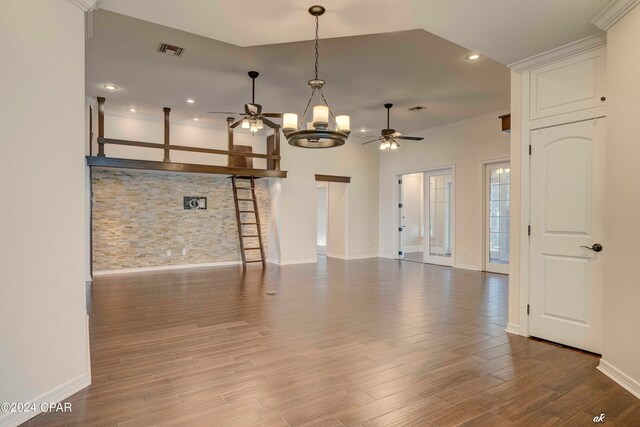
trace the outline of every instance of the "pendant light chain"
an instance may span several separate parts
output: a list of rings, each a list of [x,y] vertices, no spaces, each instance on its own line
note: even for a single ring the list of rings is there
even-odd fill
[[[315,32],[315,79],[318,80],[319,70],[318,72],[319,64],[319,18],[317,15],[315,18],[316,23]]]

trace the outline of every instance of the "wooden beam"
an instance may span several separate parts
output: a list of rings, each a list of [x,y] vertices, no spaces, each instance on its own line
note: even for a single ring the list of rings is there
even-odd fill
[[[234,129],[230,126],[234,123],[234,118],[232,117],[227,117],[228,131],[228,151],[230,152],[234,151],[233,130]],[[231,167],[232,163],[231,156],[227,156],[227,165]]]
[[[104,144],[100,143],[100,138],[104,138],[104,108],[105,98],[101,97],[97,97],[98,105],[98,156],[105,157]]]
[[[156,170],[161,171],[179,172],[200,173],[239,176],[270,177],[287,178],[287,171],[273,171],[262,169],[236,168],[233,167],[191,164],[167,162],[126,159],[91,156],[86,156],[88,166],[95,167],[123,168],[128,169]]]
[[[315,180],[318,181],[329,182],[350,183],[351,181],[351,177],[342,176],[324,175],[320,174],[316,174],[315,176]]]
[[[263,158],[267,159],[271,158],[275,159],[280,157],[267,154],[240,152],[230,152],[226,150],[204,148],[202,147],[193,147],[177,145],[172,145],[168,148],[169,150],[182,151],[195,152],[211,154],[217,154],[256,158]],[[167,149],[165,144],[123,140],[110,138],[98,138],[104,144],[120,145],[137,147],[159,149]]]
[[[500,120],[501,118],[501,123],[502,131],[509,132],[511,131],[511,116],[510,114],[499,116]]]
[[[170,162],[170,147],[169,149],[170,141],[170,114],[171,108],[165,107],[163,108],[164,114],[164,145],[165,145],[163,162]]]
[[[274,139],[275,139],[274,135],[268,135],[266,140],[267,152],[269,154],[274,154],[275,150],[275,144]],[[273,159],[267,159],[267,169],[270,170],[276,170],[275,165],[275,160]]]

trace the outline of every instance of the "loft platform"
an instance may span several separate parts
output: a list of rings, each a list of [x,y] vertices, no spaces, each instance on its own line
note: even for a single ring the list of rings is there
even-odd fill
[[[287,171],[280,171],[261,169],[254,169],[225,166],[194,164],[170,162],[141,160],[117,158],[92,156],[86,156],[88,166],[93,167],[136,169],[160,171],[213,174],[242,177],[269,178],[287,178]]]
[[[135,141],[111,138],[106,138],[104,134],[104,110],[105,98],[98,97],[98,136],[96,140],[98,148],[97,155],[94,155],[90,144],[89,154],[86,158],[89,167],[115,168],[213,174],[217,174],[241,178],[267,178],[271,177],[286,178],[288,172],[280,170],[280,126],[264,118],[263,123],[273,130],[273,134],[266,137],[266,153],[254,153],[251,146],[235,145],[233,141],[233,130],[242,123],[242,119],[237,121],[230,117],[227,120],[228,127],[227,137],[228,149],[224,149],[175,145],[170,143],[170,107],[163,108],[164,116],[164,143],[159,143]],[[140,159],[108,157],[106,151],[106,145],[126,146],[156,150],[162,150],[164,154],[162,161],[139,160]],[[181,163],[171,161],[171,151],[188,152],[224,156],[227,160],[227,166],[216,165]],[[266,160],[266,169],[253,168],[253,158]],[[90,139],[93,140],[93,129],[92,116],[90,111]]]

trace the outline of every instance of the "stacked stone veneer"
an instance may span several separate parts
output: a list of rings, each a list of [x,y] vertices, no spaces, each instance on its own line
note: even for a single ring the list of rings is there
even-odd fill
[[[220,263],[240,260],[239,246],[231,180],[223,176],[167,172],[111,170],[94,168],[92,181],[93,199],[93,271],[102,271],[162,266],[209,263]],[[256,190],[262,226],[263,243],[266,251],[269,205],[267,181],[256,179]],[[183,210],[183,196],[207,196],[207,210]],[[259,251],[251,251],[248,259],[259,258]],[[257,246],[257,239],[247,239],[247,246]],[[244,222],[254,222],[253,214],[246,214]],[[253,210],[252,202],[245,202],[247,210]],[[245,234],[255,234],[255,228],[249,228]],[[183,248],[188,250],[183,256]],[[166,255],[169,249],[172,256]]]

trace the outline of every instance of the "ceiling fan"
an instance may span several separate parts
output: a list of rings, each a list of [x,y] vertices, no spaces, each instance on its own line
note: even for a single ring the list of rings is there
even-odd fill
[[[250,130],[253,134],[259,130],[264,128],[264,123],[265,117],[278,118],[282,118],[283,114],[281,113],[262,113],[262,105],[255,103],[255,81],[259,74],[257,71],[249,71],[248,74],[252,81],[252,98],[251,103],[244,104],[244,113],[226,112],[208,112],[211,114],[242,115],[244,116],[241,127]]]
[[[372,142],[381,141],[380,146],[380,150],[396,150],[399,146],[396,140],[398,139],[419,141],[424,139],[423,137],[405,136],[395,130],[390,128],[390,109],[394,106],[390,102],[383,105],[387,110],[387,128],[381,130],[381,136],[369,141],[362,143],[364,145]]]

